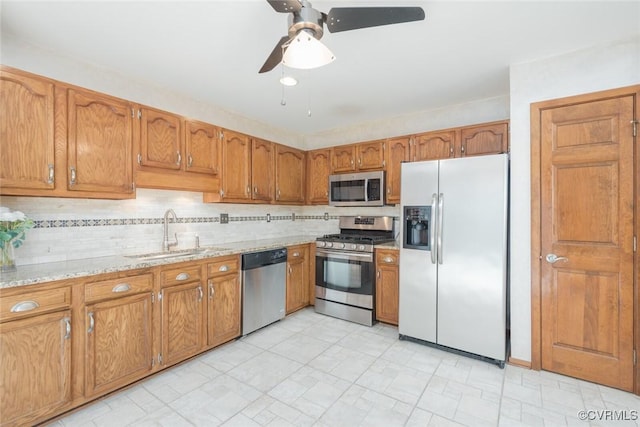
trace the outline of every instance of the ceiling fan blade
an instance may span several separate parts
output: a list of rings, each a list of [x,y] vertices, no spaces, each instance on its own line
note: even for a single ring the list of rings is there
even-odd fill
[[[298,12],[301,10],[302,6],[299,0],[267,0],[269,4],[273,7],[274,10],[281,13],[285,13]]]
[[[289,40],[289,36],[283,36],[278,42],[267,59],[262,67],[259,71],[259,73],[262,73],[270,71],[282,61],[283,51],[286,50],[286,47],[284,48],[281,46]]]
[[[420,7],[341,7],[330,9],[325,21],[327,25],[327,29],[332,33],[370,27],[424,20],[425,16],[424,10]]]

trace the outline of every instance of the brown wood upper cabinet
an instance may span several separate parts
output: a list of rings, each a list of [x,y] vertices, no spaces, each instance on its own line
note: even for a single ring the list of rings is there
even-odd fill
[[[320,149],[307,152],[307,161],[306,178],[307,184],[306,203],[313,205],[327,205],[329,200],[328,196],[329,192],[328,181],[331,168],[331,149]]]
[[[454,129],[449,131],[445,131],[427,132],[413,136],[411,143],[411,161],[435,160],[449,158],[455,156],[455,149],[457,141],[457,134]]]
[[[55,175],[54,164],[54,82],[16,71],[12,71],[2,68],[0,72],[0,107],[3,117],[0,121],[0,154],[0,188],[4,194],[13,194],[6,191],[10,189],[54,190]]]
[[[251,198],[255,201],[261,201],[267,203],[271,202],[274,197],[274,171],[275,150],[274,143],[256,138],[252,138],[251,145]]]
[[[192,120],[185,120],[185,155],[186,159],[184,163],[185,171],[189,172],[213,175],[217,175],[219,171],[219,143],[221,136],[221,130],[217,127],[203,122]]]
[[[469,156],[504,153],[508,152],[509,144],[508,131],[508,122],[497,122],[480,125],[461,128],[460,149],[456,156]]]
[[[305,200],[305,152],[297,149],[278,144],[276,144],[276,203],[303,204]]]
[[[125,193],[133,193],[132,149],[133,143],[133,123],[131,106],[128,102],[78,89],[68,89],[68,151],[67,155],[68,175],[68,189],[72,191]]]
[[[384,148],[385,144],[383,140],[333,147],[331,153],[331,169],[332,173],[338,173],[351,172],[361,170],[379,170],[384,168]]]
[[[411,157],[410,148],[410,136],[395,138],[386,140],[385,156],[386,174],[386,203],[391,204],[396,204],[400,202],[401,168],[401,163],[410,161]]]
[[[140,120],[140,143],[139,152],[137,158],[138,165],[143,168],[156,168],[172,170],[181,170],[183,162],[183,143],[184,139],[182,119],[179,116],[166,112],[147,107],[141,107],[138,111],[138,116]]]

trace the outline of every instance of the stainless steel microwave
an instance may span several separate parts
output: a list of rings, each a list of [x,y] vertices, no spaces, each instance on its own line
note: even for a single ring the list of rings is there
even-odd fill
[[[329,180],[329,205],[334,206],[383,206],[385,203],[385,178],[384,171],[373,171],[348,174],[342,174],[330,175]]]

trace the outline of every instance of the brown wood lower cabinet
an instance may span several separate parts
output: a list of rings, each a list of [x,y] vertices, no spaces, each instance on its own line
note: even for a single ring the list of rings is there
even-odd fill
[[[309,305],[309,252],[308,245],[288,246],[287,259],[286,303],[286,315],[304,307]]]
[[[212,347],[220,345],[241,335],[241,290],[239,266],[239,255],[230,257],[217,259],[208,265],[208,278],[207,337],[207,346]]]
[[[87,305],[85,309],[87,326],[85,379],[86,389],[86,395],[91,396],[118,388],[146,375],[153,368],[152,343],[152,293],[148,292],[115,298]]]
[[[398,325],[399,296],[399,250],[394,250],[378,249],[375,256],[376,262],[376,317],[378,321]]]
[[[58,312],[43,314],[11,321],[0,323],[0,423],[4,426],[30,425],[37,420],[42,420],[68,409],[71,402],[71,310],[64,310]],[[27,304],[38,300],[27,300]]]

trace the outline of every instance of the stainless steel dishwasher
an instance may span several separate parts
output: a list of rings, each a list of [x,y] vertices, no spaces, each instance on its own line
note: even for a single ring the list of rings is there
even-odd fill
[[[245,335],[285,317],[286,281],[286,271],[287,251],[286,247],[271,250],[248,253],[242,255],[243,310],[242,335]]]

